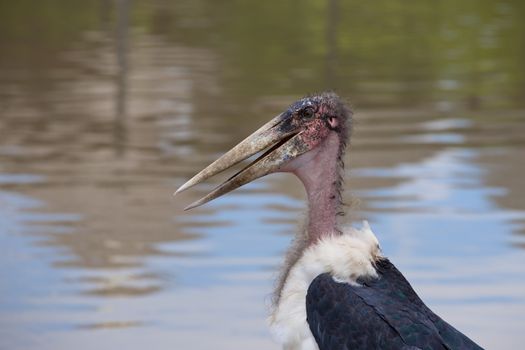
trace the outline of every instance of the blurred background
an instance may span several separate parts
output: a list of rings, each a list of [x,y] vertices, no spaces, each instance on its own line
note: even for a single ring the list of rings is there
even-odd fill
[[[174,198],[171,193],[187,179],[298,98],[310,92],[333,89],[350,101],[355,111],[355,130],[348,155],[345,198],[352,203],[348,219],[358,226],[363,218],[369,220],[384,249],[424,299],[437,313],[485,347],[497,349],[521,349],[525,340],[525,23],[525,2],[519,0],[425,1],[380,0],[371,2],[334,0],[279,1],[139,0],[0,1],[0,349],[260,349],[279,349],[271,339],[265,323],[276,274],[287,246],[303,219],[306,199],[299,181],[288,175],[271,175],[190,213],[181,210],[225,178],[220,176]]]

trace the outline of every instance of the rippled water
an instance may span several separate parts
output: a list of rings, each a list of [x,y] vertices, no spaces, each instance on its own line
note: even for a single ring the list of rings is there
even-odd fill
[[[173,198],[172,193],[183,182],[297,98],[312,91],[333,88],[353,102],[356,124],[347,160],[346,196],[350,221],[369,220],[386,253],[405,274],[425,301],[439,314],[487,348],[518,349],[525,340],[525,94],[524,7],[520,1],[454,2],[406,4],[400,1],[383,1],[380,7],[334,0],[284,4],[273,2],[222,4],[212,1],[147,2],[107,1],[75,3],[56,0],[37,6],[27,0],[0,5],[0,307],[0,349],[5,349],[224,348],[277,349],[264,325],[274,280],[286,248],[302,221],[305,194],[297,180],[287,175],[271,175],[198,209],[183,213],[182,208],[221,181],[220,177]]]

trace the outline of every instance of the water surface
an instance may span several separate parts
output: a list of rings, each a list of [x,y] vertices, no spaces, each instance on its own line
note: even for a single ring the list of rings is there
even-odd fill
[[[144,349],[210,349],[278,349],[265,326],[275,276],[293,234],[301,227],[305,196],[298,181],[288,175],[271,175],[198,209],[184,213],[181,208],[201,196],[227,176],[217,178],[173,198],[172,193],[179,185],[303,94],[333,88],[352,102],[355,112],[354,136],[346,160],[346,198],[349,222],[369,221],[383,248],[426,302],[440,315],[486,348],[517,349],[525,342],[525,88],[524,7],[521,1],[429,2],[408,5],[400,1],[383,1],[375,5],[333,0],[283,4],[276,1],[221,4],[214,1],[87,1],[80,3],[56,0],[36,6],[28,0],[0,4],[0,349]]]

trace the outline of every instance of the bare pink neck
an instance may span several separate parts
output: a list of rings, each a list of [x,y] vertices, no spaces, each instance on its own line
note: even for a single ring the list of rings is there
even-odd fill
[[[339,232],[337,228],[337,216],[339,212],[341,203],[340,195],[341,187],[340,179],[341,163],[339,159],[341,155],[339,137],[335,134],[331,134],[324,142],[313,154],[305,154],[294,166],[293,172],[300,178],[304,185],[307,193],[309,206],[308,221],[308,237],[310,242],[314,242],[325,235]]]

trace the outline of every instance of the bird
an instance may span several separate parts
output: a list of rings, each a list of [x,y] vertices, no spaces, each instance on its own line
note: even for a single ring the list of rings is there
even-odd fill
[[[272,333],[285,350],[418,349],[483,349],[478,345],[438,316],[426,306],[402,274],[383,253],[375,236],[366,220],[361,228],[345,227],[339,222],[343,212],[342,192],[344,167],[343,160],[347,144],[350,140],[354,114],[343,99],[333,92],[322,92],[301,98],[182,185],[175,193],[179,193],[213,176],[254,155],[259,154],[254,160],[214,189],[209,194],[187,206],[186,210],[202,205],[256,179],[272,173],[283,172],[294,174],[304,185],[308,202],[307,218],[304,230],[298,231],[287,254],[277,286],[269,322]]]

